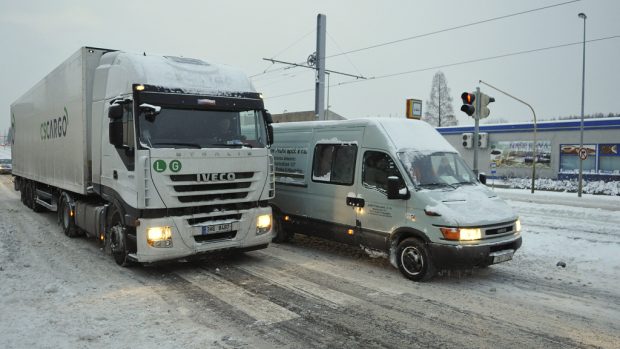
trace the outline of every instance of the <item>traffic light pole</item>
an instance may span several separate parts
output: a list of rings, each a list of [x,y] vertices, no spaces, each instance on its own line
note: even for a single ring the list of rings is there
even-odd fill
[[[537,153],[537,121],[535,112],[532,106],[526,102],[505,92],[479,79],[479,83],[483,84],[491,88],[528,106],[531,110],[533,114],[534,122],[533,138],[532,165],[531,193],[533,194],[535,190],[534,186],[535,186],[536,167]]]
[[[475,122],[474,133],[473,137],[474,153],[473,166],[473,170],[477,178],[479,176],[478,161],[479,137],[479,133],[480,105],[481,105],[480,100],[480,89],[478,86],[476,89],[476,94],[475,103],[476,103],[474,116]]]

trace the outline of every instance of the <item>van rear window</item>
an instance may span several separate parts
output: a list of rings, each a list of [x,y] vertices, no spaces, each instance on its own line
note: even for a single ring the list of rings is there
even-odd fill
[[[322,182],[343,185],[352,185],[354,177],[355,161],[357,153],[357,145],[353,144],[317,144],[315,148],[314,155],[312,179],[316,182]]]

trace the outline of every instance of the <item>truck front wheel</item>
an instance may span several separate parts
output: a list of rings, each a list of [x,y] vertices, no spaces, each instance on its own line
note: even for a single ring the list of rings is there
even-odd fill
[[[404,276],[414,281],[425,281],[431,279],[434,275],[436,271],[431,259],[429,252],[425,244],[421,241],[415,238],[408,238],[400,242],[397,249],[397,264],[400,271]]]
[[[127,233],[127,227],[122,223],[121,214],[117,209],[113,209],[108,226],[109,230],[108,235],[110,251],[116,263],[121,266],[126,267],[131,265],[131,261],[129,258],[130,249],[129,249]]]
[[[77,237],[79,235],[77,227],[75,225],[74,219],[74,215],[71,208],[69,203],[66,198],[62,198],[61,203],[60,221],[65,235],[71,238]]]

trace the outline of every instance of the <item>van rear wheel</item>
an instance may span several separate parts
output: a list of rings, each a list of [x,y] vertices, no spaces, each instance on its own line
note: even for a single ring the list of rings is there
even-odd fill
[[[431,257],[427,247],[423,242],[415,238],[407,238],[400,242],[397,249],[397,264],[400,271],[407,278],[414,281],[425,281],[430,279],[435,275],[436,271],[431,259]]]

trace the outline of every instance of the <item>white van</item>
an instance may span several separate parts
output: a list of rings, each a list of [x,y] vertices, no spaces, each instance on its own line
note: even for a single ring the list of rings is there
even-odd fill
[[[422,121],[403,119],[358,119],[342,121],[299,122],[274,124],[275,141],[272,147],[275,165],[276,195],[272,203],[277,242],[287,241],[295,233],[317,236],[361,247],[371,255],[383,255],[408,278],[416,281],[430,279],[437,270],[445,269],[482,267],[510,260],[522,243],[519,219],[510,207],[484,185],[486,178],[482,174],[478,179],[457,152],[434,128]]]

